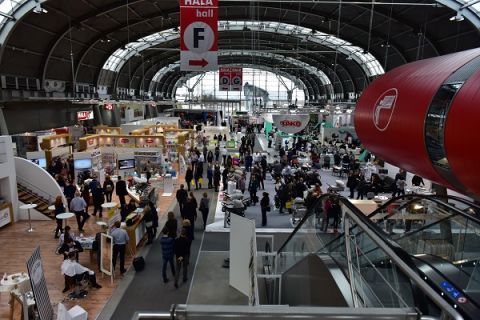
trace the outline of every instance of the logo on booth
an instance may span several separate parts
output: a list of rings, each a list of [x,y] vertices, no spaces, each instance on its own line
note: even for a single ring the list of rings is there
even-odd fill
[[[146,138],[146,143],[150,144],[154,142],[154,139],[152,138]]]
[[[391,88],[383,93],[377,100],[374,106],[373,122],[376,128],[380,131],[384,131],[387,129],[392,118],[398,96],[398,90],[395,88]]]
[[[119,139],[120,143],[127,144],[125,143],[129,143],[129,139],[127,138],[121,138]]]
[[[299,121],[284,120],[280,122],[281,125],[285,127],[298,127],[302,126],[302,123],[303,122]]]
[[[105,104],[104,108],[107,110],[113,110],[113,105],[111,104]]]
[[[94,144],[94,140],[93,139],[89,139],[88,142],[89,145],[93,145]]]

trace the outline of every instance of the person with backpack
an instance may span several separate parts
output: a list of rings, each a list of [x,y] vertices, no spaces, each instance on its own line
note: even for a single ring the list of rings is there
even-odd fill
[[[250,194],[250,198],[253,205],[256,205],[257,201],[258,203],[258,198],[256,194],[257,193],[259,184],[257,174],[251,174],[248,190]]]

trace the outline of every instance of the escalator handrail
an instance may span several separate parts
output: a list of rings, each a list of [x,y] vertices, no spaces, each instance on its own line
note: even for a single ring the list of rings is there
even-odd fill
[[[454,309],[429,286],[421,279],[413,261],[408,253],[404,250],[395,242],[388,238],[379,227],[375,224],[353,204],[349,200],[342,196],[334,194],[324,194],[318,198],[314,205],[310,208],[297,226],[277,252],[277,256],[281,254],[286,246],[307,220],[314,214],[319,204],[323,204],[323,200],[329,197],[334,197],[349,210],[345,210],[345,214],[382,249],[412,282],[412,286],[420,288],[421,292],[430,298],[432,302],[451,317],[451,319],[460,320],[464,318]]]
[[[405,199],[412,198],[408,201],[411,201],[417,199],[426,199],[443,206],[455,212],[465,218],[474,221],[480,225],[480,219],[470,215],[459,209],[439,199],[450,199],[461,202],[477,209],[480,211],[480,206],[470,202],[462,198],[453,196],[430,195],[412,194],[407,194],[392,198],[383,204],[366,217],[370,219],[387,208],[391,204],[401,199]],[[382,222],[390,217],[394,213],[391,213],[380,219],[376,222]]]

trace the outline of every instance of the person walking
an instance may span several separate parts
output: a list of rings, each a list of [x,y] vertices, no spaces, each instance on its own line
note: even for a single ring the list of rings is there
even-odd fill
[[[164,226],[164,230],[165,228],[168,230],[168,234],[171,238],[175,239],[177,235],[178,222],[174,214],[174,212],[170,211],[167,214],[167,220]]]
[[[174,254],[174,250],[175,238],[170,235],[168,228],[164,227],[162,231],[162,236],[160,240],[162,251],[162,257],[163,261],[162,272],[163,282],[166,283],[170,280],[167,277],[167,270],[168,264],[170,264],[172,276],[175,277]]]
[[[197,204],[195,198],[189,197],[185,205],[184,210],[184,214],[183,219],[186,220],[188,219],[190,221],[191,227],[188,231],[189,231],[188,237],[193,241],[194,239],[194,227],[195,221],[197,217]]]
[[[191,241],[188,239],[186,230],[182,228],[180,236],[175,240],[174,247],[174,251],[176,259],[176,265],[175,282],[174,286],[178,289],[178,282],[182,268],[183,268],[183,281],[184,283],[188,281],[188,269]]]
[[[258,188],[258,179],[257,175],[252,173],[250,179],[248,190],[250,194],[250,198],[253,205],[257,205],[256,204],[258,201],[257,195],[256,195]]]
[[[152,244],[153,240],[153,216],[151,210],[149,206],[145,206],[143,212],[143,219],[145,223],[146,230],[147,236],[147,240],[146,245]]]
[[[105,202],[103,189],[98,181],[97,180],[96,187],[97,188],[92,189],[92,194],[94,206],[93,216],[96,216],[97,211],[99,212],[99,216],[101,219],[103,210],[102,205]]]
[[[121,228],[121,221],[116,221],[114,226],[115,226],[114,230],[110,234],[113,239],[113,255],[112,260],[114,270],[116,267],[117,256],[120,255],[120,272],[122,275],[126,272],[125,265],[125,256],[126,246],[129,240],[129,236],[125,230]]]
[[[55,209],[54,211],[56,216],[65,212],[65,208],[63,204],[62,195],[61,197],[60,195],[56,197],[54,207],[55,205]],[[56,221],[55,238],[58,239],[59,237],[59,232],[62,233],[63,231],[63,220],[57,218]]]
[[[220,167],[217,165],[216,164],[214,171],[213,178],[214,180],[214,184],[215,192],[218,192],[219,190],[219,188],[221,177]]]
[[[191,182],[193,179],[193,172],[192,167],[191,169],[190,166],[187,169],[185,176],[185,180],[187,184],[187,190],[190,191]]]
[[[179,205],[179,209],[182,216],[183,218],[183,209],[188,197],[188,192],[184,189],[184,185],[182,183],[180,186],[180,190],[179,188],[176,193],[176,198]]]
[[[207,171],[208,187],[208,189],[212,189],[213,187],[213,168],[211,164],[208,164]]]
[[[263,196],[260,202],[261,211],[262,217],[262,226],[266,226],[267,222],[267,212],[271,210],[270,205],[269,193],[265,192],[263,192]]]
[[[128,193],[126,183],[124,180],[122,180],[121,176],[118,176],[117,181],[115,185],[116,195],[118,196],[120,204],[121,210],[122,221],[126,220],[126,201],[125,196],[129,194]]]
[[[89,217],[88,213],[85,211],[87,206],[87,205],[85,201],[81,196],[81,194],[78,190],[75,194],[75,196],[72,200],[70,204],[70,211],[74,213],[76,217],[79,232],[84,232],[83,227],[86,221]]]
[[[200,189],[202,188],[203,176],[203,162],[198,161],[196,165],[194,177],[195,181],[195,186],[196,190]]]
[[[203,230],[207,229],[206,228],[207,218],[208,220],[209,206],[210,200],[208,197],[207,193],[203,193],[203,197],[200,201],[200,204],[199,209],[202,214],[202,215],[204,226]]]
[[[112,200],[112,196],[114,189],[114,184],[109,175],[107,175],[103,184],[103,188],[106,200],[106,202],[111,202]]]

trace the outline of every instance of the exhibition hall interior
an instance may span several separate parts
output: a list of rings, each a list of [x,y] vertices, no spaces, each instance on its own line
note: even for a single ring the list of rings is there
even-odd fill
[[[0,0],[0,269],[0,319],[19,320],[287,319],[354,320],[475,320],[480,318],[480,146],[474,137],[478,129],[480,90],[480,0],[74,0]]]

